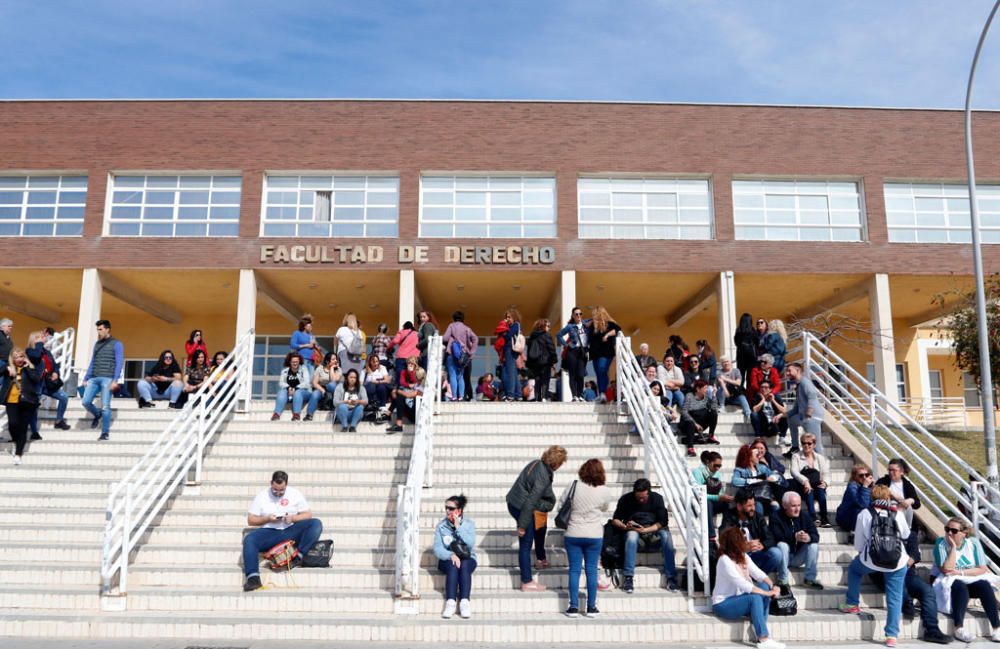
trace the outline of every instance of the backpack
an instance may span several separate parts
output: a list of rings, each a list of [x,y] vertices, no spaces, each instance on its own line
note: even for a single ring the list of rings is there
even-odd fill
[[[351,356],[359,357],[363,355],[365,351],[365,347],[364,340],[360,333],[355,331],[351,340],[347,347],[347,353]]]
[[[546,350],[541,340],[541,336],[537,336],[532,338],[529,344],[528,344],[527,357],[528,362],[532,365],[542,365],[546,358]]]
[[[449,352],[453,358],[455,363],[458,367],[463,368],[468,365],[471,359],[470,355],[463,350],[462,346],[458,341],[453,339],[449,346]]]
[[[898,565],[903,553],[903,545],[895,515],[888,511],[886,516],[882,516],[873,508],[869,508],[872,517],[870,531],[870,537],[865,552],[868,558],[873,565],[880,568],[894,570]]]

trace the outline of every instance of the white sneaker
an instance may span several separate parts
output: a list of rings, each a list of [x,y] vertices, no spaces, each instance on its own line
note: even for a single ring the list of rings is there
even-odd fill
[[[13,464],[16,465],[20,465],[23,459],[19,456],[15,455],[13,457]]]
[[[954,630],[954,637],[958,640],[962,642],[969,643],[973,642],[974,636],[968,631],[963,627],[959,627]]]
[[[763,641],[759,641],[756,645],[757,649],[786,649],[786,645],[773,639],[769,637],[769,638]]]
[[[457,605],[456,600],[452,599],[448,599],[445,603],[444,609],[441,616],[445,619],[451,619],[455,613]]]
[[[994,642],[1000,642],[1000,627],[992,630],[990,637],[990,640]]]
[[[462,599],[459,603],[459,613],[462,618],[467,619],[471,617],[471,604],[469,599]]]

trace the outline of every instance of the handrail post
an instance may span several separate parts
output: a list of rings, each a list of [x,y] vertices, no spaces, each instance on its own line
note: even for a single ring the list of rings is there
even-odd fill
[[[877,451],[878,433],[877,426],[876,403],[877,396],[873,393],[869,393],[869,409],[870,419],[869,423],[870,439],[872,461],[871,468],[873,472],[877,472],[878,458]]]
[[[980,492],[979,488],[981,484],[979,481],[970,481],[970,488],[972,492],[972,502],[973,510],[972,515],[973,527],[976,537],[980,537]]]
[[[197,418],[197,437],[198,447],[195,465],[195,484],[200,485],[202,480],[203,462],[206,439],[207,414],[206,411],[206,400],[204,396],[199,399],[197,407],[197,412],[192,411],[192,415]]]
[[[686,531],[686,563],[687,575],[688,595],[689,599],[694,597],[695,554],[694,513],[692,509],[692,493],[693,487],[684,490],[685,497]]]
[[[127,595],[127,583],[129,556],[131,552],[132,538],[131,519],[132,521],[131,511],[134,494],[134,482],[127,482],[125,505],[123,513],[124,518],[122,531],[123,539],[120,561],[119,593],[123,596]]]
[[[802,337],[803,343],[803,358],[802,360],[805,373],[806,371],[806,376],[809,376],[811,360],[811,343],[812,335],[807,331],[803,331]]]

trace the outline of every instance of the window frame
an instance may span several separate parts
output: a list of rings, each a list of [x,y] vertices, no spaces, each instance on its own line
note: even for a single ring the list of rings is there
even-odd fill
[[[946,245],[971,245],[971,204],[967,184],[960,182],[917,180],[884,180],[883,185],[883,196],[887,239],[889,244]],[[981,237],[982,244],[1000,245],[1000,183],[977,183],[977,194],[981,234],[993,235]],[[900,187],[905,188],[913,206],[912,210],[906,213],[914,223],[903,225],[894,225],[890,223],[891,216],[905,212],[890,208],[890,198],[901,198],[897,193],[890,197],[889,191]],[[917,199],[939,199],[942,203],[942,211],[917,210]],[[916,224],[920,215],[937,214],[943,218],[943,224],[927,225]],[[943,232],[947,240],[937,241],[919,241],[920,233]],[[949,200],[962,200],[965,204],[965,212],[951,210]],[[952,225],[952,217],[963,213],[968,225]],[[989,216],[997,218],[997,225],[982,225],[984,210]],[[912,240],[898,239],[893,241],[893,234],[899,232],[912,234]],[[983,200],[997,202],[999,208],[983,210]],[[965,233],[969,240],[952,240],[952,234]],[[924,192],[917,192],[917,188],[922,188]],[[937,189],[932,193],[931,188]]]
[[[543,172],[468,172],[446,171],[425,171],[420,174],[418,194],[418,237],[430,239],[507,239],[514,240],[559,239],[558,186],[556,174]],[[529,221],[524,219],[524,209],[529,208],[547,208],[548,206],[525,204],[524,200],[525,190],[524,180],[545,180],[551,182],[552,209],[552,221]],[[520,198],[520,216],[518,220],[493,220],[493,193],[514,193],[514,190],[492,189],[489,184],[494,180],[519,180],[521,185],[518,191]],[[455,214],[456,208],[464,206],[457,199],[460,192],[486,193],[485,211],[485,219],[481,221],[459,221]],[[451,179],[453,183],[451,194],[453,198],[449,205],[438,204],[428,206],[425,202],[425,182],[429,179]],[[452,215],[450,220],[425,220],[425,211],[426,207],[451,207]],[[522,233],[518,236],[503,236],[489,233],[491,224],[504,225],[517,225]],[[480,224],[485,226],[486,234],[481,235],[455,234],[457,226],[464,224]],[[524,235],[526,226],[551,226],[553,232],[548,236],[528,236]],[[458,180],[482,179],[486,184],[485,189],[461,189],[457,187]],[[428,223],[432,225],[451,225],[451,235],[426,234],[425,227]],[[429,193],[444,194],[448,192],[441,190],[433,191]],[[511,205],[496,205],[500,208],[511,208]]]
[[[712,176],[674,174],[670,175],[660,174],[585,174],[577,177],[577,239],[584,240],[660,241],[711,241],[716,239],[714,192]],[[683,182],[704,182],[706,203],[704,208],[707,218],[706,222],[690,223],[681,221],[681,195],[696,195],[701,196],[701,192],[681,192],[678,184]],[[602,221],[586,221],[582,219],[584,209],[601,208],[606,206],[584,205],[583,194],[604,194],[599,191],[584,191],[584,186],[589,181],[608,181],[607,193],[608,199],[607,207],[609,219]],[[641,196],[641,221],[616,222],[614,212],[614,197],[616,195],[637,194]],[[649,199],[650,195],[669,195],[675,197],[673,210],[676,219],[671,223],[659,223],[649,220]],[[673,191],[631,190],[614,190],[615,182],[625,183],[634,182],[643,184],[659,182],[674,183]],[[643,237],[615,236],[615,226],[631,228],[642,227]],[[680,234],[684,228],[708,228],[707,237],[685,237]],[[672,229],[677,232],[677,236],[669,237],[649,236],[650,227]],[[610,235],[584,235],[583,230],[589,226],[610,228]]]
[[[825,176],[821,177],[735,176],[731,179],[732,213],[735,241],[756,241],[802,243],[837,244],[865,243],[869,241],[868,212],[866,204],[864,179],[859,177]],[[857,198],[858,223],[847,226],[833,223],[833,213],[850,211],[845,208],[833,208],[832,197],[850,195],[833,191],[830,185],[854,184]],[[767,196],[792,196],[796,205],[790,210],[795,218],[795,223],[768,223]],[[822,224],[802,223],[802,212],[816,211],[801,208],[802,196],[821,196],[827,199],[826,222]],[[763,183],[761,195],[765,200],[762,208],[737,206],[737,197],[741,195],[756,195],[756,193],[737,191],[738,183]],[[737,216],[741,210],[762,211],[763,222],[740,223]],[[798,238],[769,238],[766,233],[771,229],[795,229]],[[791,193],[785,191],[768,193],[767,185],[773,183],[794,183],[797,190]],[[800,237],[803,230],[826,230],[830,236],[826,239],[804,239]],[[827,184],[826,193],[797,191],[799,184]],[[762,229],[765,236],[758,238],[741,237],[739,231],[746,228]],[[833,231],[852,231],[856,229],[858,234],[856,239],[833,239]],[[783,208],[772,208],[778,211],[788,211]]]
[[[86,220],[87,201],[89,197],[89,174],[85,171],[71,171],[34,170],[17,172],[0,171],[0,178],[24,179],[23,187],[0,187],[0,192],[21,192],[23,196],[20,205],[20,213],[17,219],[2,219],[0,223],[7,224],[18,223],[18,234],[0,234],[0,239],[33,238],[46,238],[50,237],[67,238],[83,237]],[[56,193],[55,203],[32,203],[28,194],[36,190]],[[28,210],[33,207],[53,208],[52,218],[40,219],[28,219]],[[24,234],[27,224],[52,224],[52,234]],[[57,182],[55,187],[32,187],[31,178],[56,178]],[[62,208],[79,208],[83,211],[79,218],[59,219],[59,213]],[[69,193],[84,193],[83,202],[61,203],[59,199],[64,192]],[[79,224],[79,234],[57,234],[59,224]],[[63,186],[65,179],[83,178],[83,187]],[[13,203],[3,203],[4,207],[18,207]]]
[[[259,236],[263,238],[285,239],[294,238],[345,239],[377,239],[382,238],[395,239],[399,237],[402,186],[400,173],[391,171],[303,171],[271,170],[264,173],[262,182]],[[308,206],[295,202],[295,219],[267,220],[268,207],[292,207],[288,203],[270,204],[268,200],[269,192],[296,192],[300,194],[304,191],[313,191],[313,220],[305,221],[299,219],[300,211]],[[336,220],[336,185],[338,179],[364,179],[364,187],[359,190],[355,188],[344,188],[344,191],[363,191],[364,199],[362,206],[340,206],[345,207],[361,207],[364,211],[361,220]],[[395,206],[378,203],[369,206],[369,179],[394,180]],[[330,208],[330,221],[315,221],[316,197],[317,192],[327,192],[331,193]],[[369,207],[380,208],[391,207],[395,209],[395,219],[368,219]],[[300,234],[299,227],[303,224],[326,224],[328,235]],[[334,226],[343,223],[362,225],[363,234],[352,234],[334,233]],[[271,178],[298,178],[296,188],[269,187]],[[395,227],[395,234],[367,234],[369,225],[379,225],[393,223]],[[269,234],[265,232],[267,225],[294,225],[295,234]],[[330,178],[330,187],[319,188],[315,187],[303,188],[302,181],[307,178],[317,179]],[[374,193],[384,193],[386,189],[379,189]]]
[[[133,239],[201,239],[216,238],[237,239],[240,235],[239,231],[242,218],[242,204],[245,175],[240,171],[168,170],[158,171],[112,171],[108,175],[102,235],[110,238]],[[115,203],[115,192],[133,190],[137,188],[117,186],[117,177],[144,177],[142,189],[143,198],[138,204],[141,209],[139,219],[112,219],[113,207],[131,204]],[[148,178],[169,178],[177,177],[177,184],[174,188],[174,202],[169,204],[151,204],[146,201],[146,196],[150,189]],[[239,198],[237,203],[223,203],[215,204],[211,202],[212,193],[216,191],[215,177],[240,179],[238,189],[223,187],[217,189],[221,192],[238,192]],[[170,207],[174,210],[171,219],[145,219],[145,208],[150,205],[157,207]],[[206,191],[210,194],[206,203],[189,204],[180,202],[180,194],[185,191]],[[142,234],[142,226],[147,223],[171,223],[171,235],[162,234],[150,235]],[[236,207],[237,215],[235,219],[211,220],[210,211],[213,207]],[[206,215],[204,219],[179,219],[179,211],[180,207],[205,207]],[[178,224],[205,224],[207,233],[201,235],[176,234]],[[111,233],[112,225],[122,223],[137,223],[139,227],[139,234],[115,234]],[[209,178],[209,188],[181,188],[181,178]],[[213,224],[236,225],[236,232],[232,234],[212,234],[209,227]],[[161,189],[168,190],[172,188],[153,188],[153,190]]]

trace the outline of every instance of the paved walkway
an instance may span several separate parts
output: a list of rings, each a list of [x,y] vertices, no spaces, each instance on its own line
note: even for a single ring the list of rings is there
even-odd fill
[[[141,639],[129,640],[43,640],[8,638],[0,638],[0,649],[410,649],[419,645],[400,643],[339,644],[304,642],[256,641],[172,641]],[[458,648],[481,649],[565,649],[567,644],[546,645],[541,643],[528,645],[504,644],[470,644],[453,645]],[[881,643],[864,642],[855,644],[835,645],[825,645],[823,649],[872,649],[885,646]],[[690,645],[699,649],[736,649],[750,646],[740,643],[730,643],[721,645]],[[651,645],[640,644],[631,645],[632,649],[674,647],[681,649],[684,645],[677,644]],[[932,645],[917,641],[899,642],[899,647],[909,647],[926,649]],[[608,649],[607,644],[574,644],[572,649]],[[963,646],[974,649],[988,649],[996,646],[985,640]],[[803,645],[789,644],[790,649],[798,647],[805,649]],[[957,649],[962,643],[952,643]]]

